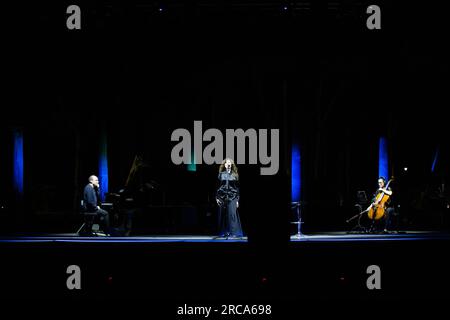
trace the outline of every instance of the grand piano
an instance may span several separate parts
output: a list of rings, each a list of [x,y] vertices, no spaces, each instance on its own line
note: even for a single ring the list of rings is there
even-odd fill
[[[132,230],[133,235],[162,235],[210,233],[210,229],[215,228],[216,224],[215,218],[211,213],[215,207],[211,209],[211,205],[215,205],[215,201],[209,201],[209,196],[192,187],[200,184],[194,179],[200,179],[199,175],[180,168],[171,168],[167,171],[153,168],[141,158],[143,157],[136,155],[123,188],[116,192],[106,194],[106,201],[111,204],[110,209],[112,225],[118,230],[118,234],[129,236]],[[152,179],[164,179],[164,184],[161,184]]]
[[[116,192],[106,193],[106,204],[113,219],[113,226],[115,226],[119,233],[129,237],[131,230],[134,217],[137,211],[147,204],[150,199],[148,196],[149,191],[157,189],[158,185],[155,181],[145,181],[142,169],[149,166],[140,155],[136,155],[123,188]]]

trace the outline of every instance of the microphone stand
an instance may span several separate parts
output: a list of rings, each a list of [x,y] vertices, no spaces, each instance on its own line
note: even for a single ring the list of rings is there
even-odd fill
[[[227,191],[225,202],[223,209],[226,216],[227,225],[227,229],[229,229],[228,209],[229,201],[229,196]],[[225,234],[225,240],[228,240],[230,236],[230,232],[228,230]]]
[[[224,214],[229,214],[227,213],[228,203],[228,195],[227,193],[225,200],[220,204],[220,208],[221,214],[220,213],[221,218],[219,222],[220,224],[219,228],[220,227],[222,226],[222,222],[224,218]],[[230,235],[229,232],[227,232],[223,235],[225,236],[225,240],[229,240],[228,239]],[[220,235],[213,237],[214,240],[223,237]]]
[[[302,202],[300,201],[296,202],[292,202],[291,205],[291,209],[295,209],[296,211],[297,220],[296,222],[292,222],[292,224],[297,224],[297,234],[293,235],[294,238],[299,239],[303,237],[304,236],[301,231],[301,224],[303,223],[301,215],[302,208],[301,210]]]
[[[228,215],[228,206],[230,201],[229,196],[229,176],[231,172],[227,170],[227,176],[226,189],[226,193],[224,211],[226,216],[226,220],[227,224],[226,223],[227,228],[227,232],[225,234],[225,240],[229,240],[228,239],[230,235],[229,228],[230,228],[229,223],[230,223]]]

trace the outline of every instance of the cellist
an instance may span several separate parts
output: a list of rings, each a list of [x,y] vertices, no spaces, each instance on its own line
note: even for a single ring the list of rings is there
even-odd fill
[[[383,232],[387,233],[391,225],[392,217],[394,213],[394,209],[392,205],[391,197],[393,193],[391,188],[389,185],[386,189],[386,181],[384,177],[379,177],[378,182],[378,190],[376,191],[372,200],[372,203],[375,203],[377,196],[382,192],[388,195],[389,197],[388,201],[385,204],[384,226],[384,228]]]

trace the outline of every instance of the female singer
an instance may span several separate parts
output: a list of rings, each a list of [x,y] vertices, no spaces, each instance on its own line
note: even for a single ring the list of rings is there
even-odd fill
[[[229,158],[225,158],[222,162],[219,168],[219,173],[218,177],[219,183],[219,187],[216,193],[216,199],[218,206],[219,232],[219,236],[224,237],[238,238],[243,236],[242,228],[237,210],[239,206],[239,199],[240,195],[239,190],[239,177],[237,168],[233,160]]]

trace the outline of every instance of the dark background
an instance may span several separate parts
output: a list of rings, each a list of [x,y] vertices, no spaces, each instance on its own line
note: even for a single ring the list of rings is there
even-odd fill
[[[284,239],[289,235],[290,167],[290,147],[293,140],[301,144],[305,231],[319,231],[351,228],[344,221],[353,215],[356,191],[375,192],[378,175],[378,138],[382,135],[388,138],[391,174],[395,176],[396,205],[401,204],[402,228],[441,229],[448,227],[448,213],[432,195],[438,183],[449,183],[449,143],[446,110],[449,69],[448,54],[444,40],[446,36],[445,9],[434,6],[408,6],[379,3],[382,11],[382,30],[367,30],[366,25],[368,2],[283,2],[197,1],[186,3],[179,1],[90,1],[78,3],[82,11],[82,30],[67,30],[65,10],[70,3],[42,3],[7,7],[5,21],[10,27],[5,39],[4,90],[0,128],[0,182],[2,214],[12,222],[3,224],[2,231],[74,231],[77,227],[77,201],[89,175],[98,172],[99,140],[103,129],[107,131],[109,166],[109,190],[115,192],[123,187],[135,155],[142,154],[149,166],[144,173],[145,179],[158,181],[159,189],[152,194],[150,204],[194,206],[197,224],[180,232],[211,233],[214,220],[214,196],[217,166],[197,165],[197,172],[188,172],[185,166],[174,166],[170,159],[172,130],[182,127],[193,131],[193,120],[203,120],[203,128],[280,128],[280,170],[276,176],[259,176],[259,166],[241,165],[241,215],[246,233],[253,239]],[[12,130],[15,126],[23,128],[25,151],[25,190],[23,202],[16,201],[12,188]],[[433,176],[430,169],[437,146],[441,152]],[[147,224],[154,223],[149,209],[146,218],[140,216],[143,233]]]

